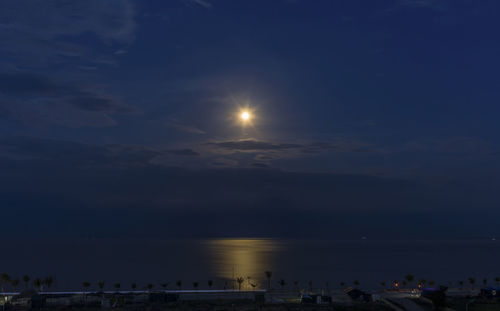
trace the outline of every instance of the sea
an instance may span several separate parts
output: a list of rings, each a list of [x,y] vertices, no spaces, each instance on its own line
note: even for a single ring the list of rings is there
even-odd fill
[[[113,289],[118,282],[122,290],[129,289],[132,283],[137,283],[140,289],[151,283],[158,289],[163,289],[162,284],[168,289],[209,289],[209,281],[213,281],[211,289],[228,289],[237,288],[236,278],[243,278],[242,289],[263,289],[268,287],[290,289],[294,288],[333,289],[359,282],[360,288],[373,289],[390,286],[395,281],[403,282],[405,275],[412,274],[416,280],[424,279],[428,282],[434,281],[436,285],[457,286],[460,280],[467,285],[469,276],[475,278],[477,286],[482,285],[485,278],[487,284],[494,284],[495,277],[500,277],[500,241],[491,238],[458,240],[373,240],[368,238],[345,240],[253,238],[215,238],[211,239],[171,239],[165,240],[143,239],[37,239],[5,240],[1,241],[0,271],[19,278],[26,274],[32,278],[52,276],[55,281],[50,290],[80,290],[82,282],[91,282],[91,288],[97,289],[97,281],[105,281],[106,289]],[[270,278],[265,274],[271,271]]]

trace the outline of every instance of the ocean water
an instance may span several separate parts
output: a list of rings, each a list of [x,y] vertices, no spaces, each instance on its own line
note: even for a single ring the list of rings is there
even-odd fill
[[[265,271],[272,271],[271,287],[280,288],[279,279],[285,280],[285,288],[294,288],[294,281],[298,282],[300,288],[307,288],[310,280],[315,288],[338,288],[340,282],[351,283],[358,279],[362,288],[380,288],[380,282],[402,281],[406,274],[411,273],[418,279],[434,280],[437,284],[450,285],[462,280],[467,284],[467,277],[475,277],[478,285],[486,277],[491,285],[494,278],[500,276],[500,242],[488,239],[464,240],[343,240],[300,240],[228,238],[222,239],[177,240],[124,240],[102,239],[80,240],[15,240],[3,241],[0,263],[0,272],[6,272],[13,276],[29,275],[33,278],[50,275],[55,278],[54,290],[79,290],[83,281],[90,281],[95,289],[98,280],[104,280],[110,290],[115,283],[120,283],[123,290],[129,289],[131,283],[136,282],[141,287],[151,282],[159,289],[161,283],[169,283],[168,289],[177,289],[176,280],[182,280],[182,289],[193,289],[193,282],[199,282],[199,288],[208,288],[207,281],[212,279],[217,289],[238,287],[233,280],[238,277],[244,277],[243,288],[268,288]]]

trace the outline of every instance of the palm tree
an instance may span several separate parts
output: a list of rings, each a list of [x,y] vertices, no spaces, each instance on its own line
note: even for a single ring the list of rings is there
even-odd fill
[[[166,289],[167,291],[167,288],[169,284],[167,281],[166,283],[162,283],[161,285],[165,291]]]
[[[97,283],[101,293],[102,293],[101,298],[101,306],[104,306],[104,299],[105,295],[104,292],[104,288],[105,282],[103,281],[98,281],[98,283]]]
[[[6,292],[5,291],[5,285],[10,282],[11,278],[10,277],[7,273],[2,273],[1,276],[1,283],[2,293]]]
[[[354,280],[353,285],[357,287],[360,285],[360,284],[359,280]]]
[[[28,275],[24,275],[22,278],[24,283],[25,283],[25,289],[28,289],[29,288],[29,284],[30,278]]]
[[[1,287],[4,300],[5,300],[5,286],[9,281],[10,283],[10,276],[6,273],[2,273],[1,278]],[[3,310],[5,310],[5,302],[3,305]]]
[[[412,286],[412,284],[415,278],[414,275],[410,274],[406,274],[408,275],[405,275],[405,278],[408,283],[408,285],[409,283],[411,288]]]
[[[488,281],[487,278],[484,278],[483,281],[483,285],[486,286]]]
[[[432,286],[433,286],[437,283],[435,281],[431,280],[430,282],[429,280],[429,285]]]
[[[180,290],[182,286],[182,281],[181,280],[177,280],[176,283],[176,285],[178,288]]]
[[[137,287],[137,284],[136,283],[132,283],[131,286],[132,290],[135,291]]]
[[[147,286],[148,294],[150,295],[153,288],[154,287],[152,283],[149,283]]]
[[[193,287],[196,291],[198,289],[199,283],[200,282],[193,282]]]
[[[87,290],[90,286],[91,285],[90,282],[84,281],[86,282],[82,282],[83,292],[84,300],[84,304],[86,304],[86,294]]]
[[[19,284],[19,280],[17,277],[16,279],[12,279],[10,283],[11,283],[12,289],[13,287],[14,292],[18,292],[17,291]]]
[[[463,284],[465,283],[461,280],[459,281],[458,282],[460,290],[461,289],[463,289]]]
[[[327,282],[329,281],[325,282],[326,290],[329,291],[329,282]]]
[[[114,286],[117,292],[119,292],[119,290],[121,286],[121,284],[119,283],[115,283]]]
[[[474,277],[469,277],[468,280],[471,286],[472,291],[474,289],[475,279]]]
[[[43,283],[41,279],[39,278],[37,278],[33,280],[33,284],[34,286],[37,290],[39,293],[41,290],[41,288]]]
[[[425,285],[427,282],[427,280],[422,278],[423,279],[418,280],[420,281],[418,282],[422,284],[422,286],[426,286]]]
[[[294,283],[294,286],[295,290],[298,290],[298,283],[300,283],[296,280],[292,283]]]
[[[313,288],[313,284],[312,280],[309,280],[308,283],[309,287],[309,291],[312,292]]]
[[[268,281],[268,289],[271,289],[271,285],[272,271],[265,271],[265,274]]]
[[[497,286],[500,281],[500,277],[495,277],[494,280],[496,282]]]
[[[343,281],[342,282],[341,281],[339,285],[341,286],[339,287],[344,287],[345,286],[345,282]]]
[[[49,291],[51,286],[52,285],[54,280],[52,276],[47,276],[43,282],[44,282],[44,283],[47,287],[47,291]]]
[[[387,287],[386,286],[386,282],[380,282],[380,284],[382,287],[383,288]]]
[[[286,283],[284,279],[280,279],[280,281],[278,282],[281,287],[282,291],[283,290],[285,285],[286,285]]]
[[[238,277],[237,276],[236,281],[238,284],[238,290],[241,290],[242,283],[244,282],[244,278],[242,277]]]
[[[207,283],[207,284],[209,288],[210,289],[211,289],[213,285],[213,281],[212,280],[208,280]]]

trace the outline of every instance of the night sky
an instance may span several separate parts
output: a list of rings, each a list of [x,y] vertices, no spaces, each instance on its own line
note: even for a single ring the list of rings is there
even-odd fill
[[[488,237],[499,235],[500,190],[500,54],[498,1],[438,0],[347,1],[265,0],[258,1],[208,0],[130,1],[1,0],[0,5],[0,236],[6,237],[149,238],[214,237],[434,237],[443,238]],[[237,117],[244,107],[252,113],[252,121],[245,125]]]

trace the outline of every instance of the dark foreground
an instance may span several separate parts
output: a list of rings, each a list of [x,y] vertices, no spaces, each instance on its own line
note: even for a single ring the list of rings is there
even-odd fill
[[[380,311],[392,311],[392,309],[381,302],[359,303],[355,303],[349,306],[330,304],[321,305],[313,304],[297,304],[293,303],[275,304],[259,304],[252,301],[240,301],[232,303],[225,301],[215,301],[205,302],[199,301],[197,302],[156,303],[150,303],[142,305],[128,305],[112,308],[112,310],[121,311],[157,311],[164,310],[187,311],[281,311],[288,310],[301,311],[314,310],[367,311],[371,310]],[[36,309],[18,306],[6,308],[6,310],[14,311],[37,310],[42,310],[46,311],[53,310],[70,310],[91,311],[104,310],[99,306],[53,306]]]
[[[52,311],[63,310],[96,311],[106,309],[110,309],[118,311],[157,311],[164,310],[187,311],[287,311],[312,311],[312,310],[347,311],[412,311],[396,305],[399,309],[392,307],[381,301],[373,302],[354,302],[347,305],[334,303],[321,305],[315,304],[280,303],[281,304],[257,303],[253,301],[237,301],[233,302],[225,301],[183,301],[185,302],[161,303],[148,303],[104,308],[98,305],[90,306],[81,305],[32,307],[24,306],[6,306],[5,311],[20,311],[35,310]],[[470,297],[455,297],[447,299],[446,307],[437,308],[425,300],[417,299],[411,299],[421,308],[414,310],[425,311],[444,310],[449,311],[453,310],[458,311],[500,311],[500,300],[476,300]]]

